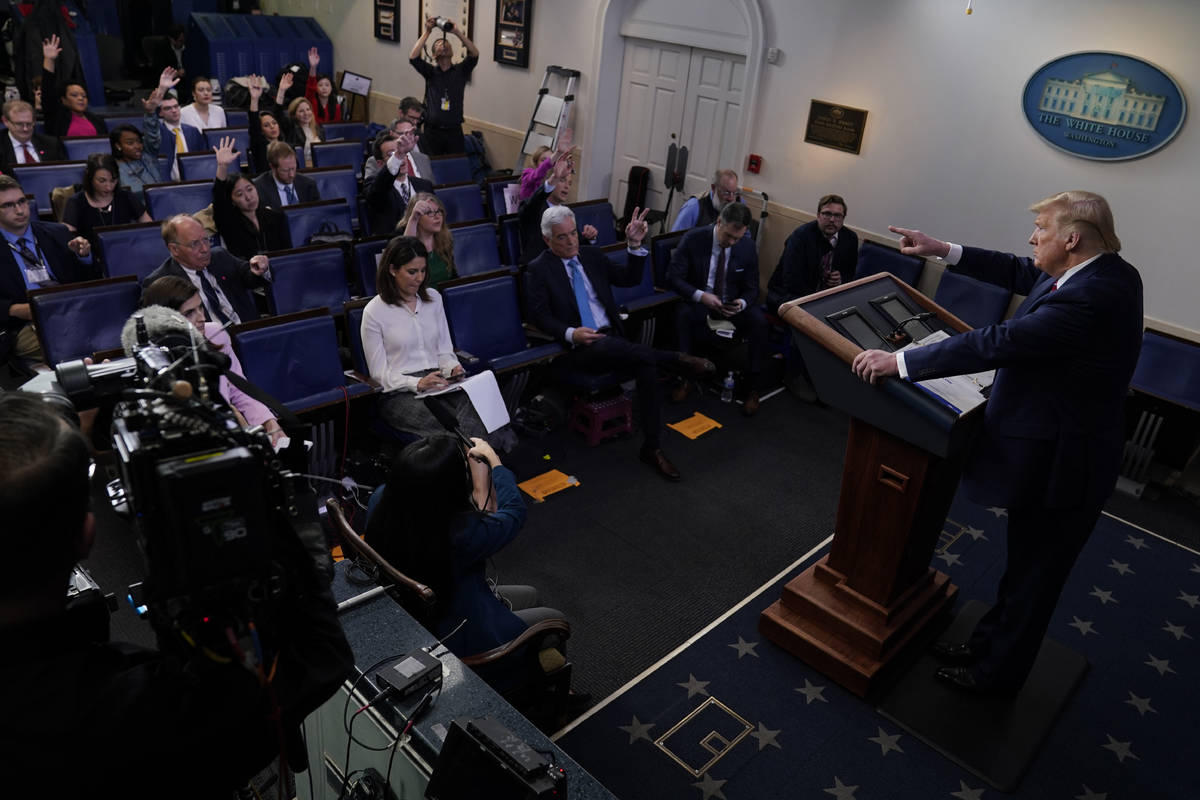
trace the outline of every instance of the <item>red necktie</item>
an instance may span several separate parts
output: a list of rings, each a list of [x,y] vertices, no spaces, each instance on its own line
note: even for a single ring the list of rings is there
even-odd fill
[[[28,142],[22,144],[24,163],[28,164],[37,163],[37,160]]]

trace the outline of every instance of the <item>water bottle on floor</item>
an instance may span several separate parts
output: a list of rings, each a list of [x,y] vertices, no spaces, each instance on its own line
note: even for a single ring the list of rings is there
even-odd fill
[[[735,384],[733,372],[729,371],[724,379],[723,386],[720,398],[723,403],[731,403],[733,400],[733,392]]]

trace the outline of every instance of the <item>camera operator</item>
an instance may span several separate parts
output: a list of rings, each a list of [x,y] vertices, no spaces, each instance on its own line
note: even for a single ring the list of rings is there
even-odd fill
[[[441,18],[427,17],[423,33],[410,52],[410,64],[426,79],[425,104],[427,111],[424,134],[421,144],[422,152],[429,156],[465,153],[465,143],[462,131],[464,95],[465,86],[479,60],[479,49],[452,21]],[[427,40],[436,27],[443,29],[443,37],[434,42],[431,48],[435,66],[422,59],[422,51]],[[459,64],[452,64],[453,48],[446,36],[447,31],[457,37],[468,53]]]
[[[223,797],[245,784],[250,777],[285,752],[294,767],[304,767],[298,724],[336,690],[353,663],[324,578],[319,577],[299,534],[320,535],[319,526],[298,526],[281,548],[294,576],[278,612],[261,619],[262,677],[216,650],[157,652],[99,638],[67,611],[65,586],[76,562],[87,556],[95,537],[94,518],[89,509],[89,452],[81,434],[40,397],[24,394],[0,395],[0,514],[6,551],[21,554],[0,585],[0,709],[0,783],[11,796],[46,796],[149,797]]]

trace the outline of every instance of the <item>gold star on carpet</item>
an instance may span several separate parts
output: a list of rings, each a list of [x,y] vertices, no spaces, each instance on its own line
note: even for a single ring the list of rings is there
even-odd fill
[[[725,800],[725,797],[721,791],[721,787],[727,782],[724,780],[714,780],[708,773],[704,773],[702,781],[691,784],[702,791],[702,800],[709,800],[709,798],[717,798],[720,800]]]
[[[1127,535],[1125,542],[1131,545],[1137,550],[1148,549],[1148,545],[1145,544],[1144,538]]]
[[[820,686],[813,685],[808,679],[805,679],[805,684],[804,688],[797,688],[794,690],[806,696],[806,705],[810,704],[815,700],[819,700],[823,702],[829,702],[823,696],[823,692],[826,687],[824,685]]]
[[[969,787],[964,781],[960,780],[960,787],[959,791],[950,793],[950,796],[964,800],[981,800],[984,790],[983,788],[973,789]]]
[[[1170,667],[1169,660],[1157,658],[1151,654],[1148,654],[1150,660],[1143,663],[1159,671],[1160,675],[1164,675],[1168,673],[1175,673],[1176,671]]]
[[[1200,603],[1200,595],[1191,595],[1181,591],[1177,599],[1181,600],[1189,605],[1190,608],[1195,609]]]
[[[688,690],[688,699],[698,694],[704,696],[710,696],[706,688],[709,682],[707,681],[700,681],[689,673],[689,678],[687,682],[679,683],[677,685]]]
[[[833,787],[824,789],[824,792],[833,795],[840,800],[855,800],[854,793],[858,789],[858,785],[848,786],[842,783],[839,777],[835,776],[835,786]]]
[[[1109,568],[1113,569],[1119,574],[1123,576],[1129,574],[1136,574],[1129,566],[1128,563],[1119,562],[1112,558],[1109,565]]]
[[[1177,642],[1183,638],[1194,638],[1189,634],[1187,634],[1185,626],[1181,625],[1175,625],[1168,621],[1167,620],[1163,630],[1176,637]]]
[[[1158,713],[1150,704],[1151,698],[1148,697],[1144,698],[1138,696],[1131,692],[1129,692],[1130,699],[1123,702],[1134,706],[1138,711],[1140,716],[1144,716],[1147,712],[1154,713]]]
[[[754,648],[757,646],[758,642],[747,642],[739,635],[737,644],[730,644],[727,646],[737,650],[739,661],[744,655],[758,656]]]
[[[629,734],[629,744],[632,744],[639,739],[644,739],[647,741],[652,741],[649,732],[655,723],[643,723],[634,715],[631,724],[627,726],[619,726],[619,728]]]
[[[893,750],[902,753],[904,752],[898,744],[899,734],[886,734],[882,727],[878,727],[878,736],[874,737],[869,737],[868,740],[876,743],[881,746],[881,756],[886,756],[888,752]]]
[[[996,518],[999,518],[1003,516],[1007,516],[1007,510],[1003,508],[997,507],[989,507],[987,510],[995,515]]]
[[[781,730],[774,730],[766,728],[761,722],[758,725],[758,730],[750,732],[750,736],[758,740],[760,751],[769,745],[778,749],[782,749],[776,739]]]
[[[1092,591],[1088,594],[1098,598],[1102,604],[1106,605],[1110,602],[1116,603],[1120,602],[1113,598],[1112,592],[1107,590],[1102,590],[1098,587],[1094,586]]]
[[[1091,620],[1085,621],[1075,616],[1069,626],[1078,629],[1082,635],[1086,637],[1089,633],[1094,634],[1098,633],[1093,628],[1093,624]]]
[[[1132,741],[1121,742],[1106,734],[1109,741],[1108,744],[1102,745],[1102,748],[1111,750],[1116,756],[1119,762],[1123,763],[1126,758],[1131,758],[1135,760],[1140,760],[1130,749]]]
[[[1107,800],[1107,793],[1093,792],[1085,783],[1083,786],[1084,794],[1075,796],[1075,800]]]

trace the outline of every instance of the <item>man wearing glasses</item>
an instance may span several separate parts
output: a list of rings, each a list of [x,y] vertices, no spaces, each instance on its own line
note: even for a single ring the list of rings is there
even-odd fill
[[[411,199],[419,192],[433,193],[432,181],[414,174],[409,156],[416,140],[415,131],[411,122],[403,119],[397,121],[393,131],[397,137],[395,148],[364,191],[371,230],[376,233],[388,233],[393,231],[403,216]]]
[[[143,280],[143,286],[148,286],[161,276],[172,275],[187,278],[199,289],[208,320],[223,324],[244,322],[258,319],[260,314],[250,294],[254,289],[268,286],[270,279],[268,256],[258,254],[246,262],[223,250],[212,251],[209,234],[199,222],[189,215],[181,214],[169,218],[162,226],[162,236],[170,254],[166,261]]]
[[[736,172],[726,169],[716,171],[709,193],[689,198],[681,208],[672,226],[671,231],[687,230],[697,227],[710,226],[714,224],[722,208],[732,202],[743,202],[738,190],[738,176]]]
[[[0,362],[14,356],[28,363],[40,362],[43,356],[32,321],[31,307],[27,297],[29,290],[94,278],[89,242],[83,237],[71,237],[67,227],[59,223],[31,221],[31,210],[23,189],[17,181],[9,176],[0,175],[0,256]]]
[[[767,309],[774,313],[782,303],[853,280],[855,276],[859,243],[857,235],[852,231],[843,227],[847,208],[844,198],[835,194],[829,194],[819,199],[817,219],[796,228],[786,241],[784,251],[767,286]]]
[[[34,110],[28,102],[21,100],[11,100],[4,104],[2,114],[8,132],[0,136],[0,169],[7,171],[14,165],[51,161],[66,160],[66,154],[59,140],[55,137],[34,132]]]

